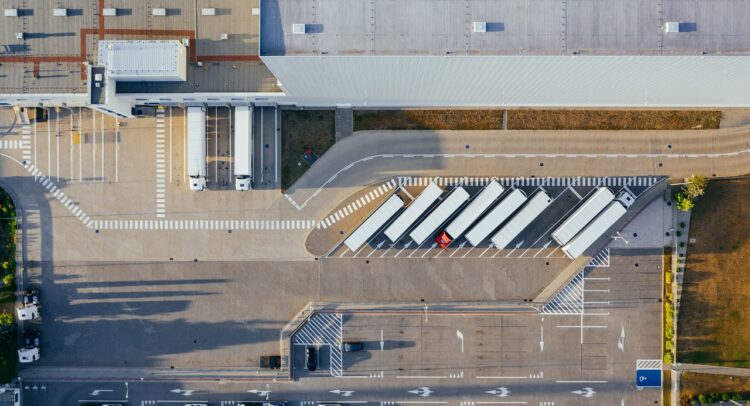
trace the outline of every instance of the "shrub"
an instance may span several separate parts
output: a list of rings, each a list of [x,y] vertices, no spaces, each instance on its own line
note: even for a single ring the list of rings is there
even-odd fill
[[[12,325],[14,321],[14,317],[11,313],[3,312],[1,313],[0,314],[0,326],[2,326],[6,327]]]
[[[684,228],[686,227],[686,223],[684,222],[680,222],[679,226],[681,227],[679,228]]]
[[[2,280],[4,286],[12,286],[14,281],[14,275],[13,273],[9,273],[5,275]]]
[[[682,232],[678,230],[675,232],[675,236],[677,237],[681,237],[682,236]]]
[[[691,210],[694,206],[694,202],[686,195],[686,193],[682,191],[677,193],[675,197],[676,199],[676,206],[678,210],[686,212]]]

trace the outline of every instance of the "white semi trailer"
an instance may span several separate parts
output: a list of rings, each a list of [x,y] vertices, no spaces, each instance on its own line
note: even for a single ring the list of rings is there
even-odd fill
[[[418,219],[440,196],[443,192],[443,189],[431,182],[388,227],[385,231],[385,235],[389,238],[391,242],[397,242],[410,226],[415,223]]]
[[[469,204],[445,229],[446,233],[454,240],[460,237],[494,202],[503,192],[504,188],[496,181],[492,180]]]
[[[397,195],[393,195],[382,205],[366,220],[343,242],[354,253],[373,236],[392,217],[403,207],[403,200]]]
[[[247,191],[252,189],[253,173],[253,110],[251,106],[234,106],[235,115],[234,126],[234,167],[235,189],[241,191]]]
[[[203,191],[206,186],[206,137],[205,133],[206,123],[206,113],[204,107],[187,107],[188,138],[187,142],[188,166],[187,170],[190,183],[190,190],[195,191]]]
[[[513,214],[527,199],[526,195],[521,189],[514,189],[507,195],[466,234],[467,240],[474,248],[483,242],[490,234]]]
[[[575,259],[580,256],[598,239],[608,230],[624,215],[635,199],[629,192],[623,191],[618,195],[616,200],[611,202],[605,209],[566,245],[562,247],[562,251],[571,259]]]
[[[537,217],[548,207],[552,200],[546,192],[540,191],[529,199],[529,200],[519,211],[516,215],[512,218],[493,236],[491,240],[494,246],[499,249],[504,249]]]
[[[577,234],[607,206],[615,197],[609,188],[601,187],[596,190],[590,197],[551,234],[552,238],[561,246],[566,244]]]
[[[469,199],[470,195],[466,192],[464,188],[459,186],[444,199],[420,224],[411,231],[410,236],[417,245],[421,245],[425,240],[435,233],[440,226],[448,220],[453,213],[454,213]]]

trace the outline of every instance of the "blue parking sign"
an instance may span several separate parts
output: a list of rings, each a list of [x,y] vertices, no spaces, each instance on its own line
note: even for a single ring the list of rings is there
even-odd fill
[[[636,371],[636,386],[641,387],[662,387],[662,371],[659,369],[640,369]]]

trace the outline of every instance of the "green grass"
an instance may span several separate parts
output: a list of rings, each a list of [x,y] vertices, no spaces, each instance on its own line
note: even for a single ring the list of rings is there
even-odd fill
[[[282,110],[281,116],[282,124],[282,148],[281,155],[282,165],[281,169],[282,183],[282,190],[288,189],[310,168],[301,158],[307,148],[312,148],[320,158],[335,142],[335,110]]]
[[[16,262],[15,263],[16,245],[15,239],[17,223],[15,219],[16,215],[15,206],[10,197],[4,190],[0,189],[0,265],[3,277],[10,275],[9,285],[0,285],[0,312],[15,314],[15,284],[12,278],[15,274]],[[10,327],[0,327],[0,383],[7,383],[17,376],[17,331],[16,324],[12,323]]]

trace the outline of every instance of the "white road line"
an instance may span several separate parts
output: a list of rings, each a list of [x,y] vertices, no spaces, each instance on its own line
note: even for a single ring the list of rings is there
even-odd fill
[[[446,379],[449,377],[447,376],[396,376],[397,379]]]
[[[82,121],[82,110],[83,110],[80,106],[78,110],[79,114],[78,130],[79,134],[78,142],[79,157],[78,162],[79,160],[79,182],[82,182],[82,160],[83,162],[82,153],[82,138],[83,134]]]
[[[169,159],[173,158],[173,119],[172,108],[170,105],[169,110]],[[170,164],[169,169],[169,182],[172,183],[173,181],[173,165]]]
[[[528,379],[528,376],[477,376],[476,379]]]
[[[219,136],[218,129],[218,105],[215,109],[214,125],[215,141],[215,183],[219,184],[218,183],[219,158],[218,147],[219,139],[218,141]]]
[[[105,181],[105,144],[104,140],[105,134],[105,125],[104,121],[105,115],[101,114],[100,118],[101,134],[101,182],[104,183]]]
[[[605,380],[557,380],[556,383],[607,383],[607,381]]]

